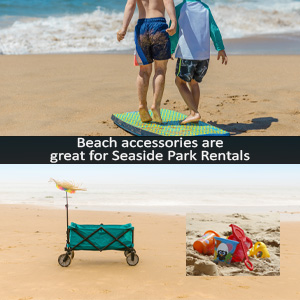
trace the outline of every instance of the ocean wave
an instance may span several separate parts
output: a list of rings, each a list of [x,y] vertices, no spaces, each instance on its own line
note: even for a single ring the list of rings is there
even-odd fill
[[[297,3],[293,2],[288,4],[290,5],[279,3],[275,3],[271,6],[267,6],[266,3],[257,3],[254,7],[252,3],[250,4],[246,2],[241,5],[225,5],[219,4],[214,6],[212,12],[224,38],[236,38],[245,37],[253,35],[274,34],[291,33],[300,32],[300,2]]]
[[[113,12],[99,8],[91,13],[84,13],[76,15],[56,16],[51,16],[44,18],[24,17],[20,18],[7,26],[0,29],[0,53],[5,54],[31,54],[64,53],[107,52],[131,51],[134,47],[134,25],[138,16],[134,14],[134,20],[132,21],[125,39],[120,44],[116,39],[116,33],[122,25],[123,13],[119,12]],[[241,1],[237,5],[236,1],[231,4],[219,1],[215,4],[211,6],[212,12],[224,38],[237,38],[265,34],[278,34],[300,32],[300,2],[290,2],[282,4],[282,2],[265,0],[264,2],[245,2]],[[8,18],[3,16],[0,19],[0,26],[2,21]]]
[[[133,48],[133,27],[131,26],[125,40],[119,43],[116,38],[116,33],[122,24],[123,13],[107,12],[99,8],[92,13],[86,13],[78,15],[71,15],[60,17],[34,18],[22,18],[15,22],[9,27],[0,30],[0,51],[4,54],[35,54],[58,53],[76,53],[85,52],[118,51],[127,50]]]

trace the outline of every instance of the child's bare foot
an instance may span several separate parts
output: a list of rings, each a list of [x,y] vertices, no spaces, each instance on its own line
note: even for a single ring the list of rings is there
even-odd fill
[[[190,123],[196,123],[194,122],[198,123],[200,121],[201,117],[199,113],[194,113],[196,114],[191,114],[184,120],[179,124],[184,125]]]
[[[147,123],[152,121],[152,119],[148,111],[148,109],[144,108],[139,108],[139,110],[140,118],[143,123]]]
[[[153,113],[153,121],[157,123],[162,123],[162,121],[160,113],[160,109],[152,108],[151,109]]]

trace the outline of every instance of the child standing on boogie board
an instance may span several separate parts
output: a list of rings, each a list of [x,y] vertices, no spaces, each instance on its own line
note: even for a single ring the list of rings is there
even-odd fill
[[[171,54],[175,53],[175,57],[178,58],[175,72],[176,78],[175,82],[183,99],[186,103],[190,110],[190,114],[186,119],[181,122],[182,125],[200,121],[201,116],[198,109],[200,98],[200,90],[199,85],[206,73],[208,68],[210,56],[210,38],[211,38],[218,53],[218,61],[222,56],[222,64],[227,65],[228,59],[224,47],[221,34],[208,6],[200,0],[185,0],[176,7],[177,29],[176,34],[170,37],[171,45]]]

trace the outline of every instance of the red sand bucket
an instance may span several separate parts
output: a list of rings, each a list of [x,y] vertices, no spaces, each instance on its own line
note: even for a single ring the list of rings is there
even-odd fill
[[[238,245],[237,246],[234,255],[233,254],[232,262],[243,262],[245,258],[244,252],[241,244],[240,244]],[[246,247],[247,251],[253,247],[253,246],[252,242],[250,238],[246,237],[246,239],[244,243],[245,247]],[[229,240],[239,241],[233,234],[228,237]]]
[[[237,241],[240,243],[237,247],[231,262],[240,262],[244,261],[244,263],[249,270],[251,271],[253,270],[253,266],[248,257],[247,252],[253,245],[251,240],[247,237],[245,235],[244,231],[239,227],[237,225],[231,224],[230,226],[232,229],[233,234],[227,238],[231,240]]]
[[[214,245],[215,245],[214,241],[214,237],[220,237],[217,233],[211,230],[209,230],[205,232],[203,236],[194,242],[193,246],[194,250],[195,250],[202,254],[207,255],[213,255],[214,253]]]
[[[232,259],[232,262],[240,262],[244,261],[245,257],[244,252],[242,247],[243,246],[239,244],[236,249],[236,250]],[[247,252],[253,246],[252,242],[250,238],[246,237],[244,244],[246,246]],[[235,235],[230,235],[228,238],[228,239],[236,241],[239,241],[233,236]]]

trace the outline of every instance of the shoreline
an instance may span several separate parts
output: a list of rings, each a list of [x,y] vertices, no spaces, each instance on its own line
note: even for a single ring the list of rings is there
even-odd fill
[[[231,56],[246,56],[250,55],[257,56],[273,56],[277,55],[281,56],[288,55],[300,55],[300,32],[291,32],[287,33],[273,33],[257,35],[252,35],[234,38],[224,38],[223,40],[227,54]],[[133,55],[134,51],[134,46],[131,48],[120,50],[98,50],[79,52],[74,51],[70,52],[62,52],[38,53],[16,54],[5,54],[0,51],[0,55],[7,56],[19,56],[50,55]],[[211,41],[211,56],[217,55],[217,52],[214,47]]]
[[[201,213],[221,215],[222,214],[241,214],[245,213],[252,214],[279,213],[281,222],[300,222],[300,210],[299,206],[288,206],[290,207],[282,206],[239,206],[209,206],[205,205],[193,206],[176,205],[172,206],[139,206],[127,205],[115,206],[111,205],[97,206],[84,206],[69,204],[69,210],[73,212],[101,212],[114,213],[112,212],[124,213],[153,214],[159,216],[185,216],[186,214]],[[2,207],[6,208],[13,207],[24,209],[25,208],[53,210],[62,211],[60,210],[65,210],[64,203],[60,206],[55,205],[55,206],[35,204],[29,204],[22,203],[18,204],[0,204],[0,208]]]

